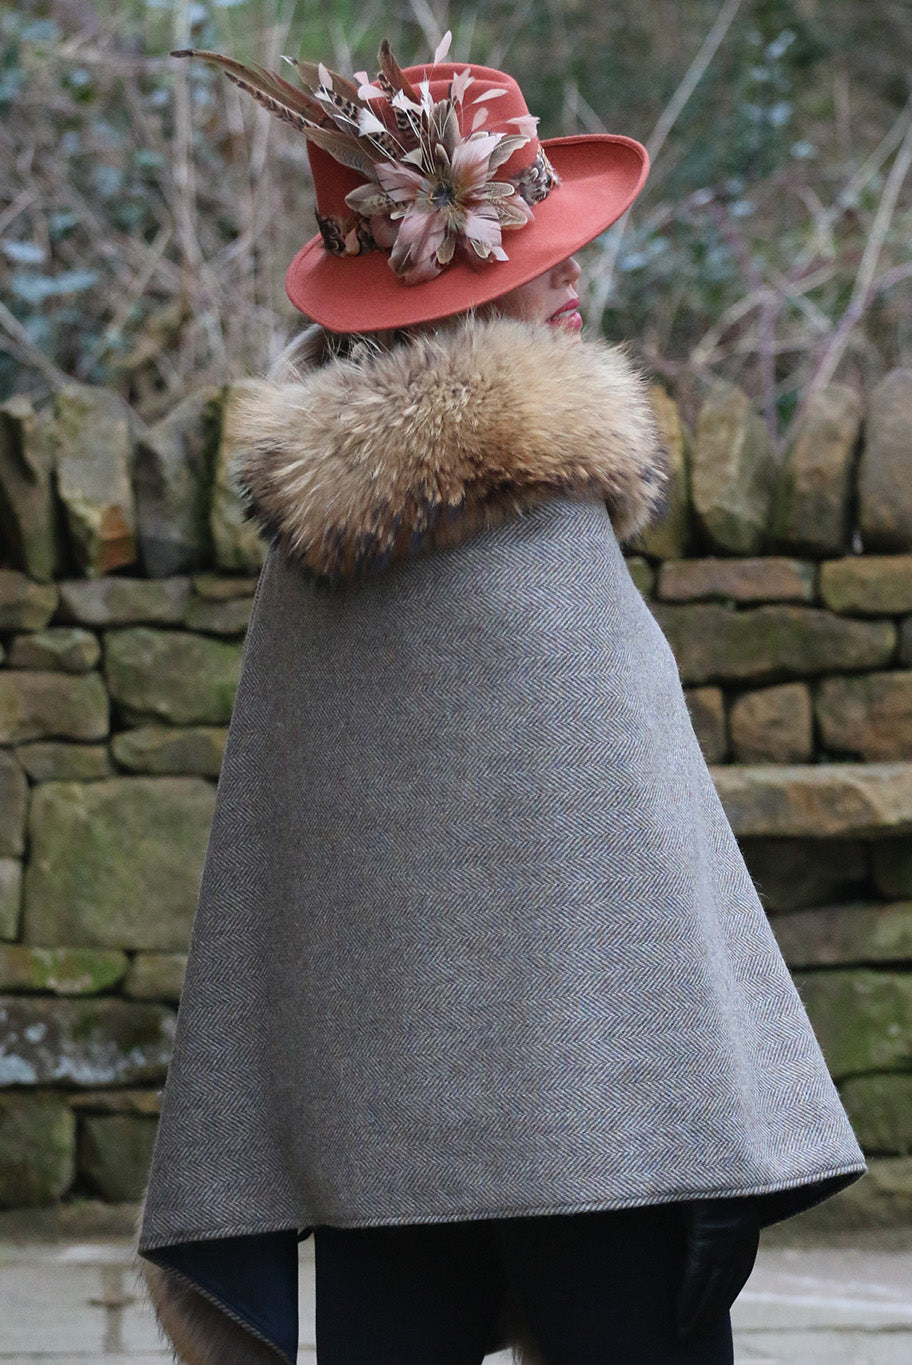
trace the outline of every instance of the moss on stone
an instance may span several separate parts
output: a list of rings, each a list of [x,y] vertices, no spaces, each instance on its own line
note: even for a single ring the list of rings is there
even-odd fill
[[[128,965],[126,954],[118,951],[74,948],[41,948],[23,944],[0,944],[0,990],[32,992],[48,992],[58,995],[91,995],[114,989],[125,977]]]
[[[677,605],[657,602],[652,608],[675,654],[684,683],[692,685],[714,681],[770,682],[830,673],[876,669],[890,663],[896,646],[896,627],[891,621],[859,621],[815,608],[795,605],[765,605],[737,611],[721,604],[701,603]]]
[[[58,604],[59,594],[57,586],[51,583],[34,582],[23,573],[7,568],[0,568],[0,631],[22,630],[27,631],[43,629],[49,622]]]
[[[180,950],[186,948],[214,806],[214,785],[196,777],[117,777],[91,783],[47,783],[33,791],[29,819],[30,859],[24,879],[24,935],[27,943],[46,947],[68,946],[163,950]]]
[[[58,1097],[0,1093],[0,1208],[37,1206],[50,1203],[65,1193],[72,1182],[75,1166],[75,1119],[64,1100]]]
[[[79,740],[96,740],[107,737],[109,729],[108,696],[100,675],[94,672],[72,676],[56,671],[0,671],[0,743],[13,744],[35,739],[65,738]]]
[[[113,1114],[109,1115],[88,1115],[80,1119],[78,1145],[78,1172],[102,1198],[114,1202],[136,1201],[142,1196],[148,1176],[157,1124],[157,1118],[133,1114]]]
[[[105,672],[111,696],[128,725],[159,721],[180,725],[202,724],[223,725],[230,720],[240,669],[242,645],[182,631],[158,630],[145,626],[107,632],[105,639]]]
[[[162,1082],[173,1045],[174,1011],[159,1005],[129,1002],[113,998],[91,999],[56,999],[10,994],[0,996],[0,1086],[119,1086]]]
[[[20,669],[56,670],[68,673],[84,673],[95,667],[101,656],[101,647],[94,633],[78,627],[54,626],[40,631],[16,636],[11,642],[8,663],[9,667]]]
[[[858,969],[798,973],[795,979],[832,1074],[836,1080],[873,1071],[912,1069],[912,975],[899,972]]]
[[[17,858],[0,857],[0,939],[14,939],[18,936],[21,910],[22,864]]]
[[[877,1074],[851,1078],[841,1085],[841,1095],[859,1141],[867,1152],[900,1155],[912,1154],[912,1074]]]

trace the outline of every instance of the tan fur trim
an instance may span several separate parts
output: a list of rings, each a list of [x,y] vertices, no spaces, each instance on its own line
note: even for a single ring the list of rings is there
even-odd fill
[[[286,1358],[249,1332],[176,1274],[141,1257],[139,1263],[140,1273],[160,1327],[181,1365],[279,1365]]]
[[[139,1272],[156,1315],[161,1330],[168,1340],[180,1365],[275,1365],[285,1359],[261,1343],[173,1273],[140,1257]],[[519,1312],[511,1303],[505,1312],[502,1333],[496,1349],[512,1348],[516,1365],[546,1365]]]
[[[144,1259],[139,1259],[139,1270],[161,1330],[168,1340],[180,1365],[275,1365],[284,1359],[249,1334],[174,1274]],[[546,1365],[518,1311],[511,1307],[507,1314],[497,1349],[512,1348],[516,1365]]]
[[[665,460],[646,387],[623,353],[601,342],[583,343],[560,330],[507,321],[482,322],[472,319],[456,330],[425,334],[385,352],[362,347],[347,359],[334,361],[293,384],[264,383],[250,388],[236,410],[234,438],[241,452],[232,470],[256,522],[319,575],[345,579],[423,548],[449,546],[552,495],[605,499],[618,537],[626,540],[645,526],[662,506]]]
[[[178,1275],[135,1253],[136,1271],[151,1304],[161,1332],[168,1342],[179,1365],[281,1365],[285,1357],[251,1334]],[[145,1203],[143,1197],[137,1220],[137,1235],[142,1225]]]

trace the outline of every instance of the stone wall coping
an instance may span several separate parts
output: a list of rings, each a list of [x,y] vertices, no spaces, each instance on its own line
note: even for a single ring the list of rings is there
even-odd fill
[[[899,834],[912,833],[912,760],[889,763],[775,764],[711,766],[710,773],[736,837],[822,837],[845,836],[872,837],[882,833]]]

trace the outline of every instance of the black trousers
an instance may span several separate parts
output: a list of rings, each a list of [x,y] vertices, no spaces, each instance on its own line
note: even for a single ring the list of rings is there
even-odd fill
[[[674,1308],[686,1248],[682,1207],[668,1205],[629,1210],[441,1224],[349,1229],[315,1229],[317,1365],[479,1365],[486,1354],[506,1345],[501,1334],[505,1313],[519,1318],[546,1365],[733,1365],[731,1324],[727,1311],[705,1336],[681,1346],[675,1333]]]

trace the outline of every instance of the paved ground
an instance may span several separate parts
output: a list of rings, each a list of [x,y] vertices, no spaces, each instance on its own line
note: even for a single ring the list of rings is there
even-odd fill
[[[852,1246],[763,1246],[753,1275],[736,1306],[736,1361],[745,1365],[909,1365],[912,1360],[912,1229],[908,1236],[856,1234]],[[130,1260],[128,1240],[120,1238],[71,1241],[0,1240],[0,1365],[160,1365],[170,1359],[140,1298]],[[302,1245],[301,1280],[302,1316],[300,1365],[314,1365],[311,1243]],[[489,1358],[485,1365],[509,1365],[509,1353]]]

